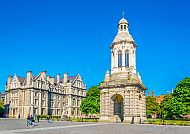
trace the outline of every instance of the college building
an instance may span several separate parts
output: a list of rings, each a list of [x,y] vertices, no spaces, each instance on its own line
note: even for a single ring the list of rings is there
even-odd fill
[[[70,117],[77,117],[81,116],[80,109],[79,110],[82,99],[86,96],[86,86],[83,81],[81,76],[79,74],[75,76],[69,76],[66,72],[61,79],[60,73],[55,78],[50,76],[46,76],[46,71],[41,71],[39,75],[33,76],[31,71],[28,71],[26,77],[26,78],[21,77],[16,75],[16,73],[14,77],[8,75],[8,82],[6,83],[5,96],[6,114],[10,117],[18,117],[19,114],[21,118],[26,118],[28,114],[33,115],[57,115],[59,116],[64,115]]]

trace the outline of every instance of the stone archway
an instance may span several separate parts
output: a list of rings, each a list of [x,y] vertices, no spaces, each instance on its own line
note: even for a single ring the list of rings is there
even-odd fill
[[[113,106],[113,112],[115,119],[116,117],[116,122],[123,122],[123,116],[124,112],[123,107],[123,98],[120,94],[116,94],[112,96],[111,100],[112,100],[114,105]]]

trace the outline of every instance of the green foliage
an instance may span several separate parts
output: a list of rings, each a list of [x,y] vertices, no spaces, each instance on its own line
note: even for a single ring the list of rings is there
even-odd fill
[[[98,119],[100,118],[71,118],[70,121],[75,122],[98,122]]]
[[[169,118],[173,118],[177,117],[177,118],[183,115],[184,114],[190,114],[190,78],[186,78],[182,80],[177,84],[177,85],[174,91],[174,93],[169,95],[165,96],[163,104],[164,109],[163,112],[165,117]]]
[[[156,98],[151,96],[147,96],[146,99],[146,113],[149,117],[150,116],[153,114],[159,114],[160,112],[160,108],[158,103],[156,103]]]
[[[3,102],[0,101],[0,117],[3,116],[5,108]]]
[[[40,119],[43,120],[47,120],[47,117],[50,116],[48,117],[52,120],[60,120],[61,118],[61,116],[48,115],[39,115]]]
[[[100,112],[100,91],[97,86],[92,86],[87,93],[85,100],[84,98],[80,106],[80,111],[85,114],[87,115],[90,114],[96,114]]]

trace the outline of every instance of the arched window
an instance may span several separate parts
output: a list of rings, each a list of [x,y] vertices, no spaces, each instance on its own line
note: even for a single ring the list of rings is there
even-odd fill
[[[125,67],[129,67],[129,52],[125,52]]]
[[[123,25],[121,25],[121,30],[123,30]]]
[[[124,30],[126,30],[126,25],[124,25]]]
[[[122,67],[122,52],[120,50],[118,53],[118,67]]]

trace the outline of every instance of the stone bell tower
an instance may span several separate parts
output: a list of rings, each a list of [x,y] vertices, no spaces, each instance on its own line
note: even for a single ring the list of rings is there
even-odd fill
[[[110,47],[111,51],[111,75],[107,70],[104,81],[99,87],[101,89],[100,94],[101,92],[100,99],[100,120],[105,121],[118,122],[139,123],[146,119],[145,91],[146,89],[142,83],[139,73],[137,73],[136,68],[136,48],[137,46],[134,41],[128,30],[129,25],[127,20],[123,17],[119,22],[118,27],[118,32],[112,43]]]

